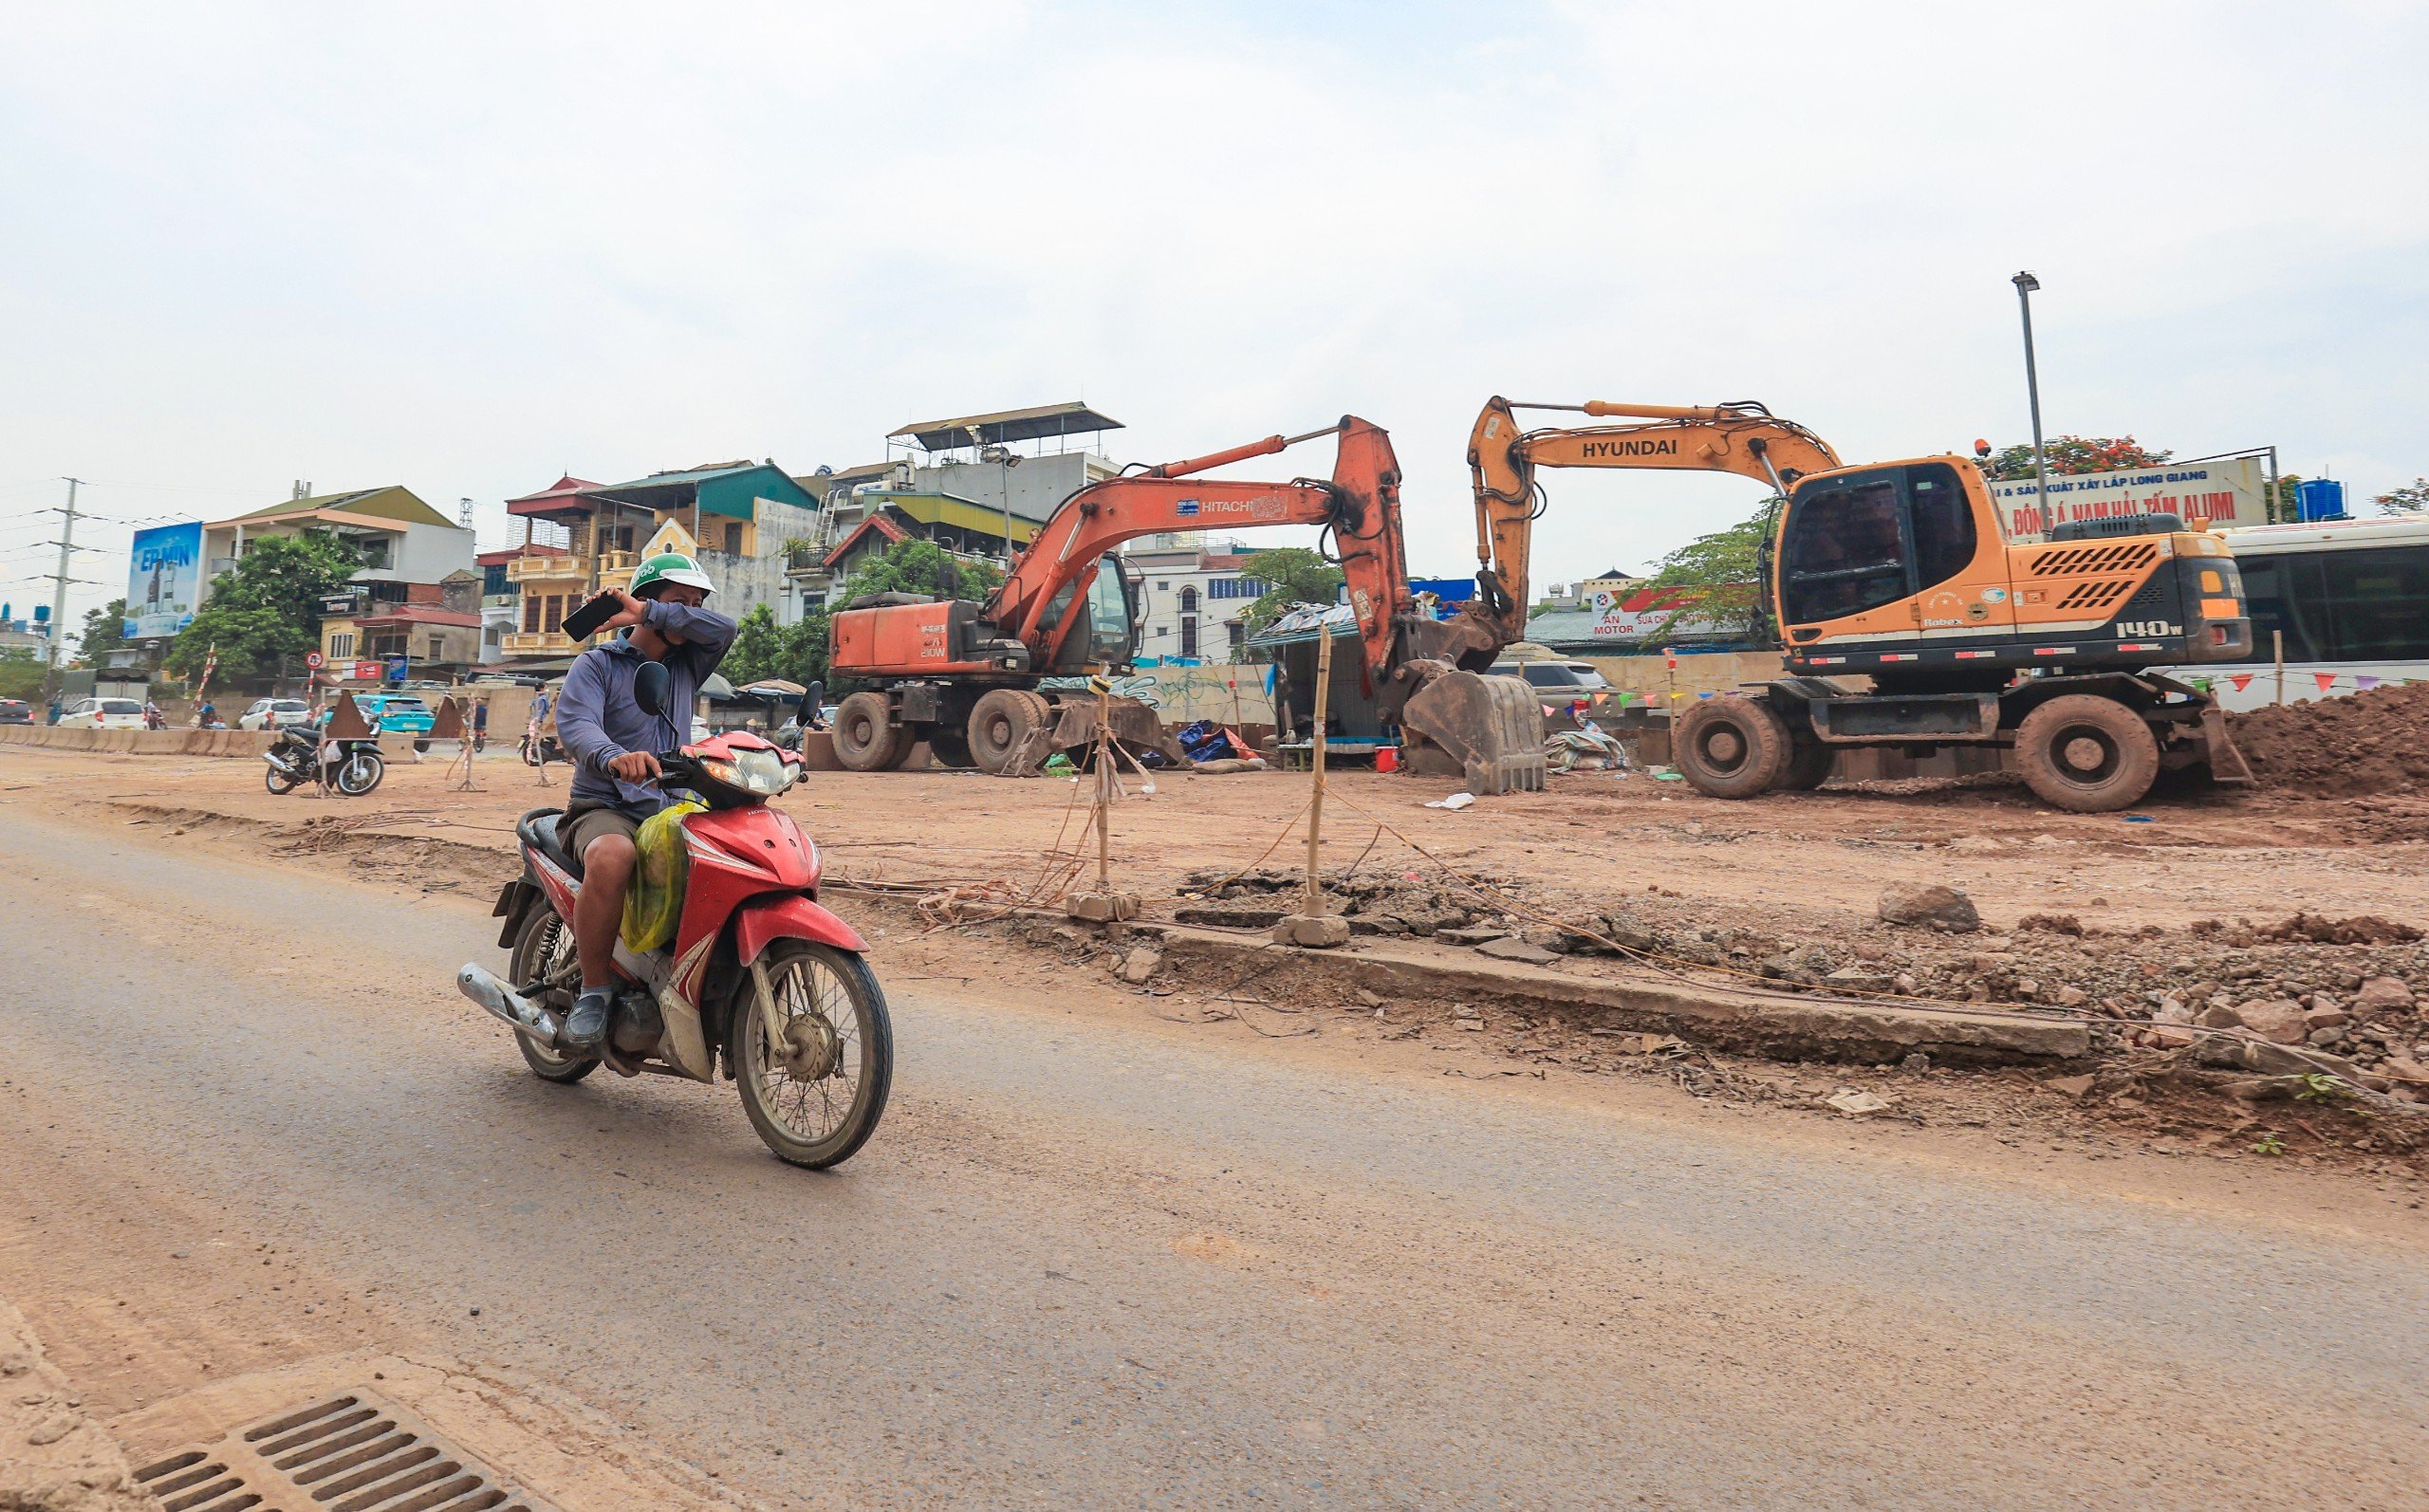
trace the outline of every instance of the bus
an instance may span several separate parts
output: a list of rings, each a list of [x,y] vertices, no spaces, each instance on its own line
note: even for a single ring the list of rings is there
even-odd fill
[[[2343,695],[2377,687],[2429,680],[2429,517],[2388,517],[2253,526],[2223,531],[2241,572],[2253,630],[2250,660],[2168,670],[2176,678],[2207,690],[2231,710]],[[2277,640],[2282,636],[2283,672],[2278,672]]]

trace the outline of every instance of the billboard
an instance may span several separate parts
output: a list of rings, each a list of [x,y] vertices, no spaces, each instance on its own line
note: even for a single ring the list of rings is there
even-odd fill
[[[138,530],[134,535],[122,636],[129,640],[172,637],[192,621],[202,585],[202,525],[197,522]]]
[[[2100,472],[2050,475],[2048,487],[2049,510],[2061,524],[2144,512],[2170,512],[2187,520],[2201,517],[2221,527],[2268,524],[2263,459],[2253,456]],[[2044,537],[2035,481],[2030,478],[1991,482],[2001,523],[2012,543],[2038,542]]]

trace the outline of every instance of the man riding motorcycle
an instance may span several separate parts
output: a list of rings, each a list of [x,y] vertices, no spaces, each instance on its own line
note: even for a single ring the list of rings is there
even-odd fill
[[[568,672],[556,706],[556,729],[576,768],[560,833],[566,848],[582,861],[583,884],[572,921],[583,987],[569,1011],[560,1040],[561,1048],[577,1055],[598,1055],[607,1038],[614,1000],[614,948],[635,863],[639,823],[673,802],[654,782],[661,773],[654,752],[677,748],[691,740],[690,721],[700,684],[713,673],[735,638],[735,620],[701,607],[714,587],[695,560],[680,553],[661,553],[640,562],[622,597],[623,605],[601,629],[624,633],[586,650]],[[633,698],[635,673],[649,660],[663,663],[672,676],[663,716],[651,716]]]

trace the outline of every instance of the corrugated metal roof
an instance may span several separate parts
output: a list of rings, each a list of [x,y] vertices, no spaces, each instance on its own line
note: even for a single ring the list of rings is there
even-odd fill
[[[937,452],[978,445],[1000,444],[1061,435],[1084,434],[1122,428],[1122,424],[1077,400],[1069,402],[906,424],[889,433],[889,439],[911,438],[925,451]]]
[[[456,522],[447,518],[402,486],[394,485],[289,500],[213,523],[215,526],[249,522],[266,522],[324,513],[346,514],[387,522],[456,527]]]

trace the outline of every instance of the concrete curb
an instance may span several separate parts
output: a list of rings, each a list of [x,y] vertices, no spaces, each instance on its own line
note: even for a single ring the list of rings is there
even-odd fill
[[[66,1376],[48,1361],[26,1319],[7,1299],[0,1299],[0,1507],[28,1509],[31,1512],[158,1512],[158,1503],[134,1484],[132,1469],[117,1438],[88,1416]]]
[[[1356,1002],[1359,988],[1381,997],[1488,1005],[1549,1014],[1604,1027],[1668,1034],[1698,1045],[1779,1059],[1890,1061],[1919,1050],[1949,1062],[1986,1064],[2075,1060],[2092,1052],[2090,1024],[2014,1010],[1966,1010],[1917,1002],[1853,1003],[1794,994],[1744,991],[1641,969],[1623,978],[1584,977],[1519,963],[1481,961],[1469,952],[1360,936],[1347,948],[1313,950],[1276,944],[1268,932],[1239,933],[1153,920],[1134,920],[1104,926],[1078,923],[1058,909],[1014,908],[1007,916],[1023,929],[1072,928],[1099,931],[1115,940],[1143,936],[1160,942],[1166,965],[1190,970],[1205,983],[1224,985],[1287,965],[1293,995],[1327,995],[1339,1003]],[[829,882],[825,891],[907,911],[912,900],[899,893]]]
[[[1783,1059],[1895,1060],[1916,1050],[1956,1062],[2074,1059],[2090,1053],[2089,1025],[2021,1013],[1957,1011],[1918,1004],[1837,1002],[1748,992],[1645,973],[1622,979],[1587,978],[1516,963],[1474,964],[1398,943],[1363,941],[1344,950],[1310,950],[1186,926],[1141,922],[1128,928],[1161,937],[1169,963],[1210,967],[1209,976],[1252,971],[1260,959],[1288,961],[1298,979],[1354,1001],[1354,990],[1546,1011],[1604,1026],[1671,1034],[1694,1043]]]

